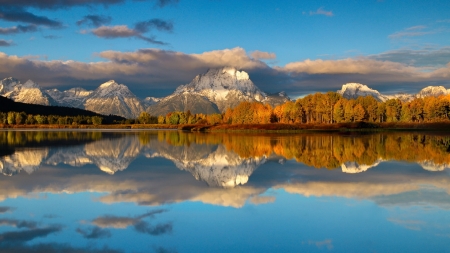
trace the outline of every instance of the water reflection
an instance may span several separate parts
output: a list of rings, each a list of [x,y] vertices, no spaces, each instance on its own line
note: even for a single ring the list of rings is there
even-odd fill
[[[22,170],[31,174],[43,164],[51,165],[66,164],[76,167],[93,164],[106,173],[111,174],[127,169],[133,160],[142,155],[148,158],[160,157],[172,161],[179,169],[188,171],[198,180],[204,181],[211,186],[230,187],[245,184],[256,168],[268,161],[277,161],[282,164],[287,158],[312,167],[332,169],[341,168],[342,172],[351,174],[364,172],[386,161],[394,161],[415,162],[428,171],[442,171],[450,167],[450,136],[442,135],[393,133],[389,134],[349,135],[281,135],[201,134],[170,131],[158,131],[121,134],[117,133],[61,132],[0,132],[3,154],[0,160],[0,169],[4,175],[14,175]],[[64,142],[64,147],[48,141],[48,138],[57,143]],[[17,149],[9,154],[4,153],[14,148]],[[41,143],[41,139],[47,140]]]
[[[450,223],[446,219],[450,205],[450,136],[424,133],[381,133],[360,135],[252,134],[216,134],[186,133],[174,131],[121,132],[0,132],[1,147],[0,168],[4,176],[0,176],[0,201],[5,202],[26,197],[26,204],[30,201],[42,202],[45,198],[42,194],[70,194],[70,199],[78,209],[80,201],[96,208],[70,210],[77,217],[61,223],[51,221],[50,216],[59,221],[68,213],[49,210],[41,214],[41,221],[23,219],[14,213],[21,208],[2,204],[0,210],[0,234],[0,249],[11,247],[25,248],[24,243],[67,233],[69,226],[73,235],[88,241],[113,239],[125,231],[136,234],[161,238],[182,238],[184,221],[177,220],[180,216],[185,217],[191,207],[176,211],[187,203],[198,203],[244,211],[250,205],[254,207],[249,213],[263,210],[263,206],[277,206],[274,210],[259,220],[257,224],[270,223],[274,213],[296,218],[273,225],[272,229],[289,227],[290,222],[302,221],[306,227],[310,218],[319,223],[327,210],[313,208],[307,219],[296,216],[296,212],[305,212],[309,205],[315,206],[328,197],[364,201],[347,203],[338,210],[354,214],[350,222],[357,222],[356,210],[367,201],[371,203],[364,210],[372,211],[373,206],[390,210],[388,216],[374,219],[367,226],[388,222],[381,227],[391,232],[392,224],[406,230],[429,231],[434,235],[450,236]],[[336,234],[328,237],[302,238],[298,246],[285,251],[297,251],[303,247],[314,247],[318,250],[339,249],[338,233],[346,234],[336,226]],[[195,222],[202,225],[226,222],[212,219],[219,213],[202,216],[206,209],[201,209]],[[172,250],[173,241],[168,239],[164,245],[155,244],[149,251]],[[299,206],[293,201],[287,206],[279,206],[287,196],[301,196],[297,203],[310,202]],[[114,206],[133,203],[134,207],[113,212]],[[87,192],[96,194],[79,200],[77,196]],[[187,243],[176,250],[189,252]],[[123,251],[148,252],[144,250],[124,249]],[[79,220],[75,226],[66,225],[74,220]],[[432,216],[441,219],[442,227],[437,220],[430,220]],[[11,226],[18,231],[1,230]],[[68,245],[56,245],[70,251]],[[7,238],[9,244],[5,246],[2,238]],[[201,232],[184,228],[194,234]],[[287,239],[283,238],[277,243],[285,243]],[[190,251],[199,251],[193,245]],[[99,251],[99,246],[90,251]],[[26,238],[16,242],[16,238]]]

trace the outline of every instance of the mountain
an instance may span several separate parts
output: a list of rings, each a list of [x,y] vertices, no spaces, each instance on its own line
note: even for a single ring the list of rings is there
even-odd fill
[[[257,101],[275,106],[290,100],[286,93],[281,92],[268,95],[259,89],[250,79],[247,73],[232,67],[223,67],[225,68],[210,69],[206,73],[196,76],[189,84],[180,86],[169,96],[162,98],[148,97],[142,100],[138,99],[125,85],[119,84],[112,80],[102,84],[95,90],[91,91],[80,88],[74,88],[63,91],[56,89],[42,90],[37,83],[30,80],[24,84],[13,78],[6,78],[0,82],[0,95],[10,98],[15,101],[33,104],[48,105],[54,105],[84,109],[106,115],[116,115],[128,118],[137,118],[141,112],[146,111],[153,115],[164,115],[173,111],[190,111],[194,113],[203,113],[207,114],[224,112],[228,108],[232,108],[244,101]]]
[[[388,100],[388,98],[377,91],[372,89],[367,86],[363,84],[357,83],[347,83],[342,86],[341,90],[338,90],[337,93],[341,94],[344,98],[351,99],[355,99],[361,96],[371,96],[378,100],[379,101],[384,101]]]
[[[148,107],[157,103],[160,102],[161,98],[151,97],[146,97],[145,99],[141,101],[144,107],[144,108],[148,108]]]
[[[441,95],[445,95],[450,94],[450,89],[448,90],[441,86],[429,86],[422,89],[419,93],[415,94],[411,94],[403,93],[391,95],[384,95],[376,90],[372,89],[367,86],[363,84],[357,83],[347,83],[342,86],[341,90],[338,90],[337,93],[341,94],[344,98],[351,99],[355,99],[361,96],[371,96],[378,100],[378,101],[383,102],[390,99],[399,99],[405,102],[413,100],[415,98],[422,98],[432,96],[437,97]]]
[[[261,102],[268,104],[269,104],[273,107],[280,105],[288,101],[290,101],[290,99],[287,94],[283,91],[280,92],[271,94],[268,94],[264,100]]]
[[[140,113],[144,111],[144,109],[140,101],[125,85],[116,83],[114,80],[112,80],[102,84],[88,96],[84,104],[84,108],[98,113],[105,114],[113,114],[121,116],[128,118],[134,118],[138,117]]]
[[[430,96],[434,96],[437,97],[437,96],[450,94],[450,90],[445,89],[443,86],[430,86],[423,88],[416,96],[416,97],[421,98]]]
[[[55,105],[57,104],[52,97],[43,90],[41,88],[38,84],[30,80],[23,84],[16,79],[10,77],[4,79],[0,81],[0,95],[11,99],[17,102],[27,103],[31,104],[48,105]]]
[[[210,69],[205,73],[197,76],[188,84],[179,86],[174,93],[162,99],[157,103],[148,108],[149,113],[155,115],[164,115],[169,112],[173,111],[174,108],[185,111],[189,110],[193,113],[206,113],[223,112],[228,108],[232,108],[236,106],[241,102],[246,101],[257,101],[274,105],[291,100],[284,92],[273,94],[269,96],[258,88],[250,79],[248,74],[244,71],[239,71],[233,67],[224,67],[222,68]]]
[[[83,109],[84,107],[84,103],[88,97],[92,94],[93,91],[88,91],[82,88],[77,87],[79,88],[74,88],[64,91],[60,91],[57,89],[46,90],[47,94],[49,94],[59,105],[76,108],[80,108]]]
[[[217,105],[220,111],[223,111],[227,108],[234,107],[243,101],[262,101],[267,96],[249,79],[249,75],[243,71],[238,71],[234,68],[230,67],[224,67],[226,68],[212,69],[208,70],[206,74],[197,75],[189,84],[185,85],[179,86],[173,94],[192,93],[204,96]]]

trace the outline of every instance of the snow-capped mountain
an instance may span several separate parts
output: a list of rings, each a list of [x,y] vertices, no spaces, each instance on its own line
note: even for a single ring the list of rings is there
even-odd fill
[[[113,79],[102,84],[96,89],[93,92],[82,88],[74,88],[64,91],[60,91],[56,89],[47,90],[46,92],[56,101],[58,105],[63,106],[79,108],[88,110],[105,115],[116,115],[128,118],[134,118],[138,117],[140,113],[144,111],[144,107],[140,100],[124,85],[116,83]]]
[[[58,89],[54,89],[46,90],[47,93],[56,101],[61,105],[64,106],[84,109],[84,104],[87,98],[91,95],[93,91],[89,91],[85,89],[78,87],[79,88],[74,88],[64,91],[59,91]]]
[[[125,85],[116,83],[114,80],[112,80],[102,84],[88,96],[84,104],[84,109],[107,115],[109,114],[113,114],[121,116],[128,118],[134,118],[138,117],[140,113],[144,111],[144,109],[141,102]]]
[[[416,97],[421,98],[430,96],[434,96],[437,97],[437,96],[450,94],[450,90],[446,89],[442,86],[428,86],[424,88],[416,95]]]
[[[151,97],[146,97],[145,99],[141,101],[144,107],[144,108],[148,108],[150,106],[159,102],[160,102],[161,98]]]
[[[25,103],[45,105],[55,105],[57,104],[52,97],[48,94],[36,83],[30,80],[23,84],[16,79],[10,77],[4,79],[0,81],[0,95],[4,96],[13,100],[13,101]]]
[[[374,90],[363,84],[357,83],[347,83],[342,86],[341,90],[338,90],[337,93],[341,94],[344,98],[351,99],[355,99],[361,96],[371,96],[373,97],[379,101],[385,101],[389,99],[389,98],[383,95],[376,90]]]
[[[341,94],[344,98],[351,99],[355,99],[360,96],[371,96],[379,101],[383,102],[390,99],[399,99],[403,101],[410,101],[416,98],[422,98],[432,96],[437,97],[441,95],[445,95],[450,94],[450,89],[446,89],[442,86],[429,86],[422,89],[419,93],[415,94],[411,94],[403,93],[391,95],[384,95],[376,90],[372,89],[367,86],[363,84],[357,83],[347,83],[342,86],[341,90],[338,90],[337,93]]]
[[[274,105],[280,103],[280,101],[286,101],[290,100],[284,92],[278,93],[269,96],[258,88],[250,79],[248,74],[244,71],[239,71],[233,67],[223,67],[225,68],[209,69],[206,73],[196,76],[189,84],[179,86],[173,94],[160,100],[160,102],[149,107],[148,110],[151,114],[164,115],[174,108],[181,108],[192,112],[197,111],[204,113],[210,113],[213,107],[212,104],[216,105],[219,111],[222,112],[228,108],[232,108],[236,106],[241,102],[246,101],[257,101]],[[203,101],[199,104],[195,104],[199,101]]]

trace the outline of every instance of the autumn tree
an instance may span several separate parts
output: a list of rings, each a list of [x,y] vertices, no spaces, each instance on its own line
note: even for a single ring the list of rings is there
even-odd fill
[[[142,124],[146,124],[150,123],[150,119],[151,117],[149,113],[145,112],[141,112],[138,118],[138,121]]]
[[[344,117],[346,122],[353,122],[354,120],[354,114],[355,100],[347,100],[347,101],[344,106]]]
[[[357,104],[353,109],[354,121],[363,121],[365,118],[366,113],[362,105],[361,104]]]
[[[396,122],[400,120],[401,114],[402,104],[400,100],[398,99],[390,99],[385,102],[386,110],[386,121],[389,122]]]
[[[334,121],[338,123],[343,122],[345,121],[344,108],[345,104],[347,100],[345,99],[341,99],[337,101],[337,102],[334,106],[333,115]]]

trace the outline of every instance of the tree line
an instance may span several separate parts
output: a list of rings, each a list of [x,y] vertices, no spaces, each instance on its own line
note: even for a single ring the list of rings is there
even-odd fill
[[[71,125],[84,124],[101,125],[103,121],[103,118],[99,116],[86,116],[82,115],[74,116],[42,115],[39,114],[37,115],[28,114],[24,112],[15,112],[11,111],[6,113],[0,111],[0,124],[19,125],[25,125],[23,124],[32,125],[43,125],[48,124]]]
[[[207,115],[201,114],[192,114],[189,112],[172,112],[164,116],[155,117],[154,122],[160,124],[214,124],[218,123],[231,124],[252,124],[285,123],[304,124],[302,123],[327,124],[349,122],[406,122],[410,123],[421,122],[431,122],[446,121],[450,119],[450,95],[434,97],[415,98],[411,101],[404,102],[399,99],[391,99],[383,102],[377,101],[373,96],[360,97],[353,99],[347,99],[335,92],[309,94],[308,95],[295,101],[289,101],[275,107],[258,102],[242,102],[234,108],[227,109],[224,113]]]

